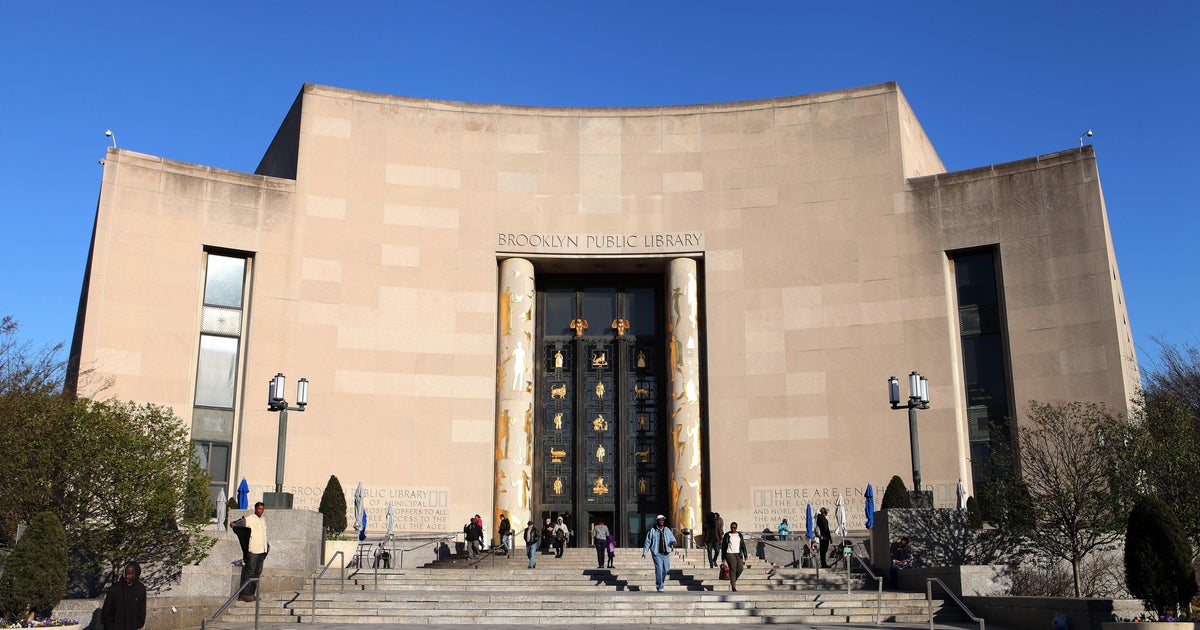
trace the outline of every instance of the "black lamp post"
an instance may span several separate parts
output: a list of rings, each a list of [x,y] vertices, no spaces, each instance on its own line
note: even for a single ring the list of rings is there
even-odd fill
[[[275,485],[275,493],[264,493],[263,500],[265,506],[274,509],[291,509],[293,504],[293,494],[283,492],[283,478],[284,474],[287,426],[287,415],[289,411],[304,412],[308,403],[308,380],[302,377],[297,383],[296,407],[290,407],[285,395],[286,378],[282,373],[278,373],[269,381],[268,404],[268,411],[279,411],[279,420]]]
[[[888,378],[889,399],[892,410],[907,409],[908,413],[913,482],[913,489],[912,494],[914,506],[923,507],[932,507],[932,496],[925,496],[932,494],[922,491],[917,416],[917,409],[929,409],[928,384],[928,379],[914,370],[909,376],[910,394],[906,403],[901,405],[899,381],[894,375]]]

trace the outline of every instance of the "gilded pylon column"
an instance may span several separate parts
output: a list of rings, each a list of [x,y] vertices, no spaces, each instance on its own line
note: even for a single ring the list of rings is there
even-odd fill
[[[668,283],[668,380],[670,392],[668,407],[672,437],[673,456],[670,462],[671,506],[675,528],[698,532],[702,519],[701,490],[702,475],[700,445],[700,384],[697,265],[693,259],[680,258],[670,261]]]
[[[490,522],[498,522],[499,514],[507,514],[515,532],[521,532],[530,517],[531,487],[533,468],[534,360],[538,354],[533,346],[535,337],[535,298],[534,269],[531,261],[512,257],[500,263],[498,290],[498,327],[497,346],[494,508]]]

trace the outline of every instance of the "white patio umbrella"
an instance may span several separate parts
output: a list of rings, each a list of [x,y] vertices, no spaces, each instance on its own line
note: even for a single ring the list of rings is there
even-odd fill
[[[839,494],[836,501],[835,508],[835,518],[838,523],[837,527],[834,533],[840,538],[845,538],[848,532],[846,512],[843,497]]]
[[[353,498],[354,516],[353,524],[354,531],[359,531],[362,527],[363,516],[365,507],[364,502],[364,489],[362,483],[358,482]]]
[[[386,518],[386,534],[390,539],[393,535],[394,519],[393,506],[390,500],[387,505]]]
[[[967,509],[967,489],[965,484],[961,478],[957,485],[956,491],[957,501],[957,510],[962,511]]]
[[[215,502],[216,514],[216,522],[217,524],[216,531],[226,531],[225,523],[227,512],[227,504],[228,500],[224,489],[222,487]]]

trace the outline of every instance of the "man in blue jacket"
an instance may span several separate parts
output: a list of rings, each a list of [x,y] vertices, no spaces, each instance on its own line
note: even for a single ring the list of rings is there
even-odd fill
[[[647,534],[643,550],[642,558],[644,559],[647,553],[651,554],[655,569],[656,589],[659,593],[663,591],[666,577],[670,569],[670,556],[676,543],[676,539],[670,529],[666,527],[664,515],[657,515],[656,524]]]

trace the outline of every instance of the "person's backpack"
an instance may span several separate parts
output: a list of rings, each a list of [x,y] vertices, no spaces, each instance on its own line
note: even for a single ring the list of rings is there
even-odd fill
[[[555,529],[555,536],[556,540],[561,541],[565,541],[567,536],[566,535],[566,531],[563,529]]]

